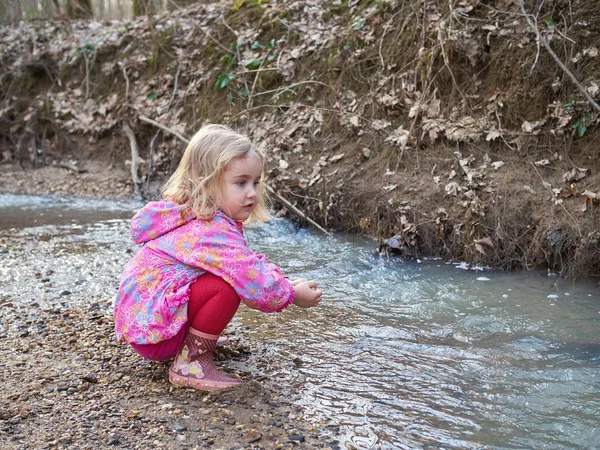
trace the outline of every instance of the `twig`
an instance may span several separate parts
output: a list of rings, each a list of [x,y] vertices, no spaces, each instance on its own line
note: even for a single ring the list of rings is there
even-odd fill
[[[302,218],[304,219],[328,236],[333,238],[333,236],[311,219],[304,213],[275,191],[269,184],[265,182],[264,186],[271,194],[276,196],[279,200],[291,209]],[[154,125],[174,135],[188,145],[190,141],[179,133],[148,118],[140,114],[139,119],[143,121]],[[135,137],[126,122],[123,127],[127,134],[126,125],[133,138],[135,143]],[[132,165],[132,176],[133,174],[133,163]],[[133,144],[132,146],[132,156],[133,154]],[[137,142],[136,145],[136,151],[137,149]]]
[[[215,44],[228,53],[233,54],[232,50],[226,47],[213,37],[199,25],[196,28],[200,30],[205,36],[212,40]],[[172,4],[182,13],[187,17],[189,18],[187,12],[183,9],[176,3],[172,0],[169,0],[171,4]]]
[[[167,111],[169,110],[174,99],[177,89],[178,79],[181,69],[181,64],[178,64],[178,67],[174,82],[174,86],[171,98],[167,107]]]
[[[279,91],[290,90],[291,88],[305,84],[318,84],[330,88],[328,89],[333,89],[332,87],[324,83],[318,81],[308,80],[307,81],[297,82],[299,83],[294,83],[288,86],[281,87],[276,89],[265,91],[254,94],[254,97],[256,97],[269,94],[278,92]],[[279,95],[284,92],[281,92]]]
[[[147,171],[146,180],[146,189],[145,187],[146,193],[148,190],[149,182],[153,167],[153,161],[155,142],[157,138],[160,133],[160,128],[155,134],[151,140],[149,147],[148,169]]]
[[[581,229],[578,222],[577,221],[572,215],[565,207],[562,203],[558,203],[570,218],[572,219],[576,226],[580,237],[582,237],[582,234]],[[536,167],[532,162],[531,164],[532,166],[541,180],[542,180],[542,183],[547,190],[552,194],[554,194],[553,193],[551,189],[546,187],[546,183],[539,172]]]
[[[88,62],[88,58],[85,49],[84,49],[82,53],[84,58],[85,64],[85,72],[86,70],[85,81],[86,91],[85,96],[86,100],[88,98],[89,90],[89,75]]]
[[[76,173],[85,173],[88,171],[85,169],[83,169],[76,166],[75,165],[63,162],[58,162],[60,163],[53,164],[53,166],[64,168],[68,170],[72,171]]]
[[[141,121],[146,122],[155,126],[174,135],[187,144],[189,143],[189,140],[183,136],[179,133],[149,118],[144,115],[140,115],[139,118]]]
[[[568,75],[571,80],[588,101],[596,111],[600,112],[600,106],[594,100],[569,69],[565,65],[551,48],[547,40],[540,33],[538,29],[532,21],[531,19],[532,15],[526,13],[523,0],[520,0],[520,4],[521,10],[526,18],[528,23],[536,35],[538,39],[563,71]]]
[[[139,185],[141,181],[138,174],[138,169],[139,153],[137,141],[133,132],[131,128],[127,122],[123,122],[123,129],[129,139],[130,143],[131,153],[131,174],[132,180],[134,184],[135,193],[139,195]]]
[[[287,206],[291,209],[302,218],[306,220],[325,234],[332,238],[334,237],[323,228],[307,216],[300,210],[276,192],[274,190],[268,183],[264,183],[265,188],[273,195],[274,195]]]
[[[246,110],[249,111],[252,105],[253,95],[260,73],[260,68],[261,70],[265,61],[272,51],[270,49],[262,59],[259,67],[259,71],[255,75],[251,90],[248,94],[248,100],[246,106]],[[247,118],[246,129],[246,133],[248,133],[250,124],[250,112],[248,112]]]
[[[445,48],[445,42],[442,37],[441,26],[438,26],[438,40],[439,40],[445,67],[447,68],[450,75],[453,81],[453,83],[465,102],[465,106],[470,109],[469,104],[465,95],[460,88],[450,67],[449,60],[446,53]]]
[[[129,79],[126,72],[126,66],[124,65],[122,69],[123,73],[126,83],[126,90],[125,97],[126,101],[128,99],[129,87]]]
[[[391,17],[389,21],[384,25],[383,30],[382,36],[379,43],[379,54],[383,70],[385,70],[385,62],[382,53],[382,47],[385,36],[387,32],[391,28],[391,24],[398,14],[404,11],[401,9]],[[407,15],[403,24],[398,34],[398,36],[402,34],[406,25],[411,17],[414,13],[413,11]]]

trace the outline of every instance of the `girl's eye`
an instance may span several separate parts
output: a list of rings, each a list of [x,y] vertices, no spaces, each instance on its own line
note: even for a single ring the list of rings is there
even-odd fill
[[[257,181],[258,182],[254,182],[254,186],[257,186],[261,183]]]
[[[241,180],[236,183],[238,186],[243,187],[245,185],[245,181]]]

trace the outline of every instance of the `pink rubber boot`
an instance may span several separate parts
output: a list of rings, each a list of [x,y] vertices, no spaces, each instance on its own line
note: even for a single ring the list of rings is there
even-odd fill
[[[195,389],[212,391],[226,388],[234,386],[240,383],[239,380],[225,376],[215,367],[213,360],[213,354],[217,343],[218,335],[212,335],[201,332],[190,327],[183,341],[181,348],[172,365],[169,371],[169,381],[174,385],[190,387]]]
[[[228,337],[224,336],[219,336],[216,344],[218,346],[224,346],[229,344],[230,343],[230,339]]]

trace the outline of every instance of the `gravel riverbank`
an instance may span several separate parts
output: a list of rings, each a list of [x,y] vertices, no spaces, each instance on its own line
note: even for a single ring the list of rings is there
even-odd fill
[[[226,366],[226,371],[245,381],[238,387],[213,393],[175,387],[168,383],[167,372],[170,364],[145,361],[128,347],[115,342],[112,317],[112,303],[120,269],[135,248],[121,230],[124,226],[122,220],[82,227],[46,227],[0,231],[0,349],[2,361],[0,377],[0,449],[154,448],[189,449],[338,448],[338,428],[332,425],[307,423],[295,402],[301,388],[285,377],[274,379],[270,377],[273,364],[268,358],[268,344],[253,342],[245,333],[246,327],[238,322],[227,329],[233,342],[218,351],[219,364]]]

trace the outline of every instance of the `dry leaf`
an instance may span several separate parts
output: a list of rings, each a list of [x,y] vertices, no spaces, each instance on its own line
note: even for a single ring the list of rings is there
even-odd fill
[[[448,195],[457,196],[459,187],[458,183],[454,182],[453,182],[446,184],[445,189],[446,195]]]
[[[589,170],[590,169],[583,169],[574,167],[574,168],[564,174],[563,175],[563,180],[566,184],[567,183],[574,181],[578,181],[586,177]]]
[[[475,243],[477,244],[481,244],[489,246],[491,248],[493,248],[493,244],[490,238],[489,237],[485,237],[483,238],[474,240]]]
[[[489,132],[486,137],[486,141],[492,141],[500,137],[500,133],[498,131],[494,130],[493,130]]]

